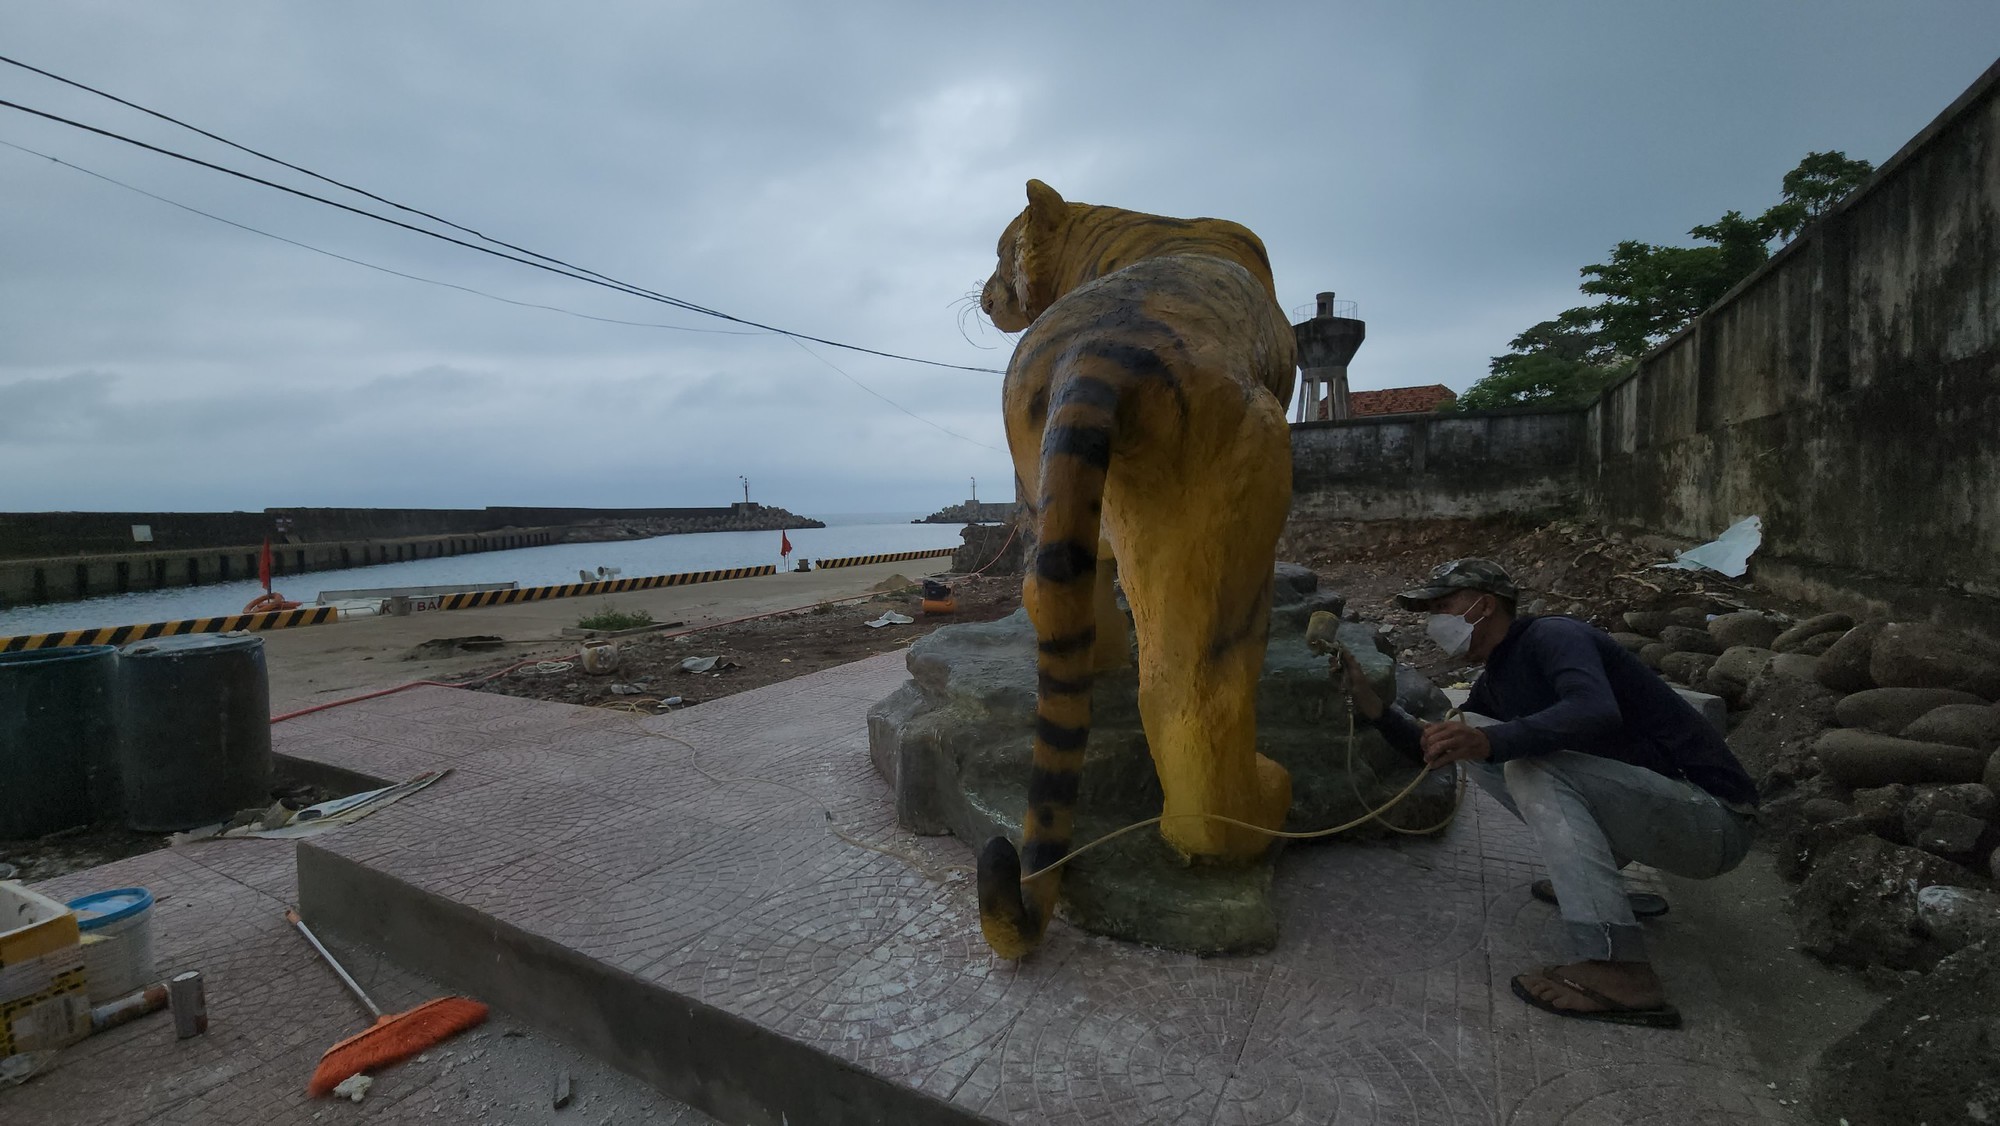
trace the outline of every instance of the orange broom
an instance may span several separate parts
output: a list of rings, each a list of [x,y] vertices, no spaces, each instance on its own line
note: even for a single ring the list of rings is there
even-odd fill
[[[306,926],[295,910],[288,909],[285,916],[307,939],[375,1018],[375,1025],[330,1047],[324,1054],[309,1083],[308,1094],[313,1097],[324,1096],[349,1077],[403,1061],[463,1031],[482,1023],[489,1013],[486,1004],[455,996],[433,999],[403,1013],[384,1015]]]

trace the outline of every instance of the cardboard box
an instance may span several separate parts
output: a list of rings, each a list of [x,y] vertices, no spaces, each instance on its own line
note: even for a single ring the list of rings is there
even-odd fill
[[[76,916],[65,905],[28,889],[20,882],[0,881],[0,1058],[24,1052],[65,1047],[89,1036],[91,1025],[86,975]]]

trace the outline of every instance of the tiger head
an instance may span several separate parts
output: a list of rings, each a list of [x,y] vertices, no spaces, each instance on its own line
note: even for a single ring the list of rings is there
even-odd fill
[[[1007,333],[1025,329],[1059,296],[1056,251],[1060,244],[1060,235],[1070,219],[1070,206],[1057,191],[1036,178],[1027,182],[1028,206],[1007,225],[998,242],[996,270],[985,284],[981,299],[982,309],[995,327]]]
[[[981,308],[997,329],[1008,333],[1024,330],[1070,290],[1142,259],[1164,255],[1204,255],[1234,262],[1248,270],[1276,300],[1268,253],[1255,234],[1238,223],[1210,218],[1181,219],[1111,207],[1067,202],[1057,191],[1038,179],[1027,181],[1027,207],[1006,226],[997,245],[997,266],[982,291]]]

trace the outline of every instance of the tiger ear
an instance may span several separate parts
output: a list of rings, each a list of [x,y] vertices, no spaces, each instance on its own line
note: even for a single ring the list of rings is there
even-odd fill
[[[1034,224],[1043,229],[1054,229],[1060,226],[1067,213],[1067,204],[1061,195],[1054,189],[1038,179],[1030,179],[1027,183],[1028,215]]]
[[[1068,219],[1068,205],[1054,189],[1037,179],[1027,181],[1028,204],[1017,237],[1018,255],[1021,271],[1017,281],[1017,293],[1021,305],[1031,322],[1056,299],[1056,263],[1050,259],[1058,236]]]

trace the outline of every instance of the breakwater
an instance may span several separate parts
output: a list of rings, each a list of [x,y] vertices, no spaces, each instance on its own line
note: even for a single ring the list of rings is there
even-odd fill
[[[912,521],[912,523],[1006,523],[1014,519],[1017,503],[1011,500],[1006,502],[988,501],[968,501],[946,507],[932,514]]]
[[[524,547],[640,539],[697,532],[772,531],[825,527],[823,523],[763,504],[735,504],[724,507],[624,509],[493,507],[475,510],[320,508],[273,508],[254,513],[0,513],[0,607],[235,581],[257,576],[262,543],[271,541],[273,577]]]

